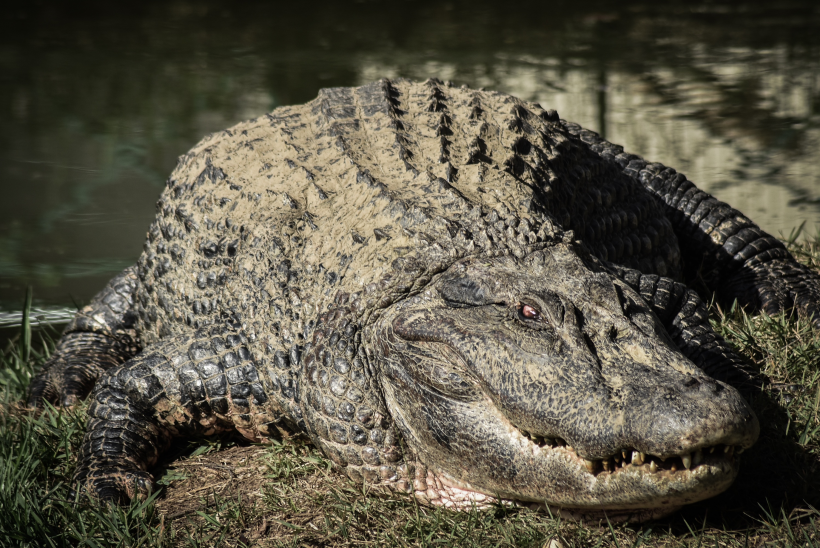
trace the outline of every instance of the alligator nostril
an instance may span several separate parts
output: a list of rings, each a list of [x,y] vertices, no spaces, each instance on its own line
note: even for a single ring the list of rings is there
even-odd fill
[[[709,393],[718,394],[724,390],[724,386],[710,378],[706,377],[689,377],[683,384],[687,389],[691,389]]]

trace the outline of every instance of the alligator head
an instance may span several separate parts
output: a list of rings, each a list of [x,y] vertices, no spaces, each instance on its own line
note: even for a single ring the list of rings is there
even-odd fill
[[[524,258],[461,259],[415,296],[394,305],[375,324],[384,397],[407,447],[445,489],[437,502],[458,506],[494,499],[537,502],[583,515],[607,510],[608,516],[655,517],[726,490],[738,473],[736,454],[755,443],[760,428],[755,414],[736,390],[707,376],[679,351],[642,297],[571,244],[559,244]]]

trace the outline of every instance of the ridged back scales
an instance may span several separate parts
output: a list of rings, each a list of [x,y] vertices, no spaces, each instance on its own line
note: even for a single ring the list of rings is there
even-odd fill
[[[298,361],[299,348],[310,339],[315,320],[340,295],[358,305],[363,316],[414,290],[459,257],[472,254],[521,256],[562,230],[572,230],[597,257],[651,273],[679,276],[680,258],[677,240],[656,199],[604,152],[601,157],[582,141],[586,132],[559,119],[556,113],[505,94],[453,87],[435,81],[384,80],[360,87],[324,89],[307,105],[287,106],[206,138],[181,158],[157,204],[158,211],[139,261],[138,328],[143,346],[222,322],[231,322],[245,334],[262,372],[278,358],[283,369]]]

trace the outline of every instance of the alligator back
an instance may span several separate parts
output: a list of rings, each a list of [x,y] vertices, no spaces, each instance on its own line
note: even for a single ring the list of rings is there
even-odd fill
[[[315,100],[305,105],[284,107],[206,138],[180,159],[157,205],[158,212],[138,263],[138,329],[144,345],[214,323],[229,315],[242,324],[252,341],[271,351],[287,351],[309,338],[313,319],[340,293],[354,293],[392,283],[386,277],[396,259],[415,262],[419,271],[417,285],[458,257],[478,251],[519,255],[557,228],[571,229],[597,257],[652,273],[677,277],[681,266],[677,240],[656,199],[624,171],[609,150],[600,156],[582,140],[596,135],[560,120],[556,113],[504,94],[453,87],[437,82],[382,81],[360,87],[323,89]]]

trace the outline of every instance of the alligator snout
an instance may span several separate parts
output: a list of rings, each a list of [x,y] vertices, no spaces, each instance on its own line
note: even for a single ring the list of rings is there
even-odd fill
[[[590,402],[597,412],[583,413],[570,412],[563,423],[574,427],[561,430],[580,454],[591,459],[604,459],[613,457],[626,448],[664,458],[686,455],[705,447],[725,446],[747,448],[755,442],[759,433],[759,424],[751,408],[735,389],[706,375],[681,354],[657,320],[633,295],[628,299],[630,289],[620,286],[617,292],[621,311],[612,306],[612,299],[608,299],[605,306],[589,301],[579,306],[583,311],[579,327],[591,359],[589,370],[595,380],[594,403]]]

